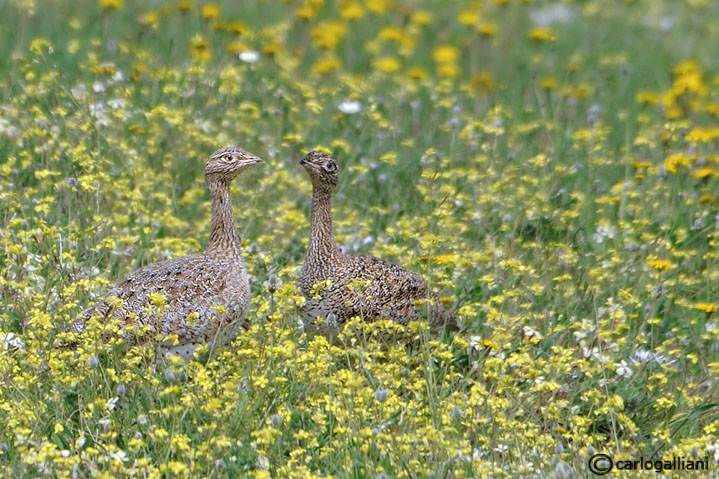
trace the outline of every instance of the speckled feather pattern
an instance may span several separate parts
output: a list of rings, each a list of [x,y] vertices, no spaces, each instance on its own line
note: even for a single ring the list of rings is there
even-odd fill
[[[176,334],[179,341],[177,345],[161,344],[161,352],[178,353],[187,358],[191,357],[196,346],[205,342],[215,346],[223,345],[235,335],[246,316],[250,295],[250,287],[247,273],[242,257],[226,256],[206,252],[152,264],[132,272],[115,286],[106,296],[122,299],[122,305],[113,308],[103,299],[84,312],[81,318],[73,325],[72,330],[79,333],[84,332],[85,322],[95,316],[101,321],[112,316],[125,324],[147,329],[146,335],[128,334],[126,339],[132,343],[143,342],[146,337]],[[159,316],[150,298],[150,293],[163,294],[167,299]],[[218,312],[218,306],[222,307],[222,312]]]
[[[416,273],[400,266],[371,256],[355,256],[342,254],[337,248],[334,238],[331,209],[331,195],[338,182],[338,166],[335,159],[321,152],[312,151],[301,162],[311,177],[313,188],[311,214],[310,239],[306,256],[297,284],[307,300],[302,310],[304,322],[310,327],[317,327],[316,316],[325,319],[331,312],[336,317],[337,329],[341,329],[345,322],[356,315],[367,321],[389,319],[404,325],[428,315],[430,326],[435,328],[444,327],[455,329],[457,325],[453,312],[444,308],[437,295],[430,290],[426,282]],[[332,285],[313,291],[314,286],[328,279]],[[332,325],[317,328],[331,334]],[[365,288],[357,282],[370,282]],[[423,300],[431,300],[431,306]]]
[[[125,337],[131,343],[144,342],[147,338],[159,336],[161,354],[177,354],[187,359],[191,358],[198,344],[207,343],[212,347],[223,345],[231,339],[245,322],[250,296],[250,283],[240,247],[240,239],[235,225],[230,196],[230,183],[241,170],[262,160],[239,148],[229,147],[217,150],[207,162],[205,169],[207,183],[211,198],[211,221],[209,246],[205,252],[151,264],[130,273],[106,295],[123,301],[113,308],[109,299],[100,301],[86,310],[69,330],[83,334],[88,320],[104,321],[112,317],[139,332],[130,333],[126,328]],[[151,299],[151,293],[164,295],[165,301],[159,314]],[[177,345],[162,341],[162,337],[173,334],[179,336]]]

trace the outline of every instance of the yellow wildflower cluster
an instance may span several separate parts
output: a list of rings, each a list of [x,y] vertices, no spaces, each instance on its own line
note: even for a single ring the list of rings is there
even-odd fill
[[[443,2],[374,0],[160,1],[90,0],[45,3],[15,0],[3,6],[2,38],[12,39],[0,61],[0,458],[6,477],[195,478],[586,477],[589,457],[600,452],[619,458],[682,456],[718,462],[719,344],[719,71],[714,57],[719,14],[710,1],[692,0],[534,2],[517,0]],[[203,174],[204,160],[217,147],[235,144],[268,160],[231,188],[252,290],[248,327],[221,350],[201,345],[192,361],[158,357],[157,344],[129,345],[129,338],[153,338],[152,328],[130,328],[116,320],[94,325],[74,340],[64,330],[119,279],[138,266],[203,250],[207,242],[210,204]],[[342,173],[334,201],[336,241],[345,253],[377,255],[421,273],[464,326],[461,332],[436,334],[419,321],[409,325],[353,320],[332,340],[304,330],[297,311],[306,300],[295,285],[307,244],[311,185],[296,161],[317,147],[336,156]],[[161,315],[169,299],[155,294],[150,313]],[[375,284],[355,280],[352,290],[369,291]],[[690,477],[679,471],[663,471],[666,477]]]

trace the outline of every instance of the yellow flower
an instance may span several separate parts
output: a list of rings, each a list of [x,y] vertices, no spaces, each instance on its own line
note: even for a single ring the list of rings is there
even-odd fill
[[[668,172],[674,174],[681,168],[685,168],[689,166],[689,157],[684,153],[678,153],[671,155],[665,159],[664,164],[665,167]]]
[[[660,259],[656,259],[648,262],[648,264],[650,267],[659,271],[666,270],[670,269],[673,265],[672,261]]]
[[[474,75],[471,79],[470,82],[472,89],[481,93],[489,93],[493,89],[495,81],[491,74],[486,72],[482,72]]]
[[[183,11],[188,11],[192,10],[193,6],[193,2],[189,0],[181,0],[177,2],[176,7],[178,10]]]
[[[202,17],[205,19],[217,19],[220,15],[220,7],[215,4],[206,4],[202,6]]]
[[[428,25],[432,20],[432,15],[429,11],[419,10],[412,15],[412,22],[417,25],[423,26],[424,25]]]
[[[341,64],[340,60],[335,56],[326,56],[315,63],[312,68],[313,72],[321,74],[328,74],[337,70],[340,68]]]
[[[93,67],[93,72],[97,74],[108,76],[112,76],[118,71],[115,65],[111,63],[103,63]]]
[[[719,127],[704,127],[698,126],[693,128],[692,128],[686,136],[687,140],[692,142],[709,143],[719,139]]]
[[[401,65],[399,60],[395,57],[387,57],[379,59],[376,63],[376,68],[380,71],[387,73],[395,72],[399,69]]]
[[[693,74],[697,72],[701,71],[699,64],[693,60],[688,60],[680,63],[675,67],[673,71],[674,75],[678,77]]]
[[[478,23],[480,18],[478,14],[475,10],[462,10],[458,16],[458,21],[465,25],[474,25]]]
[[[298,18],[305,20],[311,20],[315,18],[318,13],[318,7],[316,7],[311,3],[305,3],[296,9],[295,14]]]
[[[388,26],[379,31],[378,37],[383,40],[389,41],[393,41],[399,43],[403,35],[402,31],[399,27],[393,26]]]
[[[660,98],[659,94],[652,91],[643,90],[638,92],[636,96],[636,102],[643,104],[656,104],[659,102]]]
[[[313,43],[316,47],[323,48],[330,50],[336,48],[341,39],[344,35],[346,31],[346,23],[334,21],[332,22],[321,22],[315,27],[311,29],[310,34]]]
[[[207,42],[203,37],[198,34],[192,38],[191,43],[192,48],[195,52],[199,52],[207,50],[208,46]]]
[[[702,311],[708,314],[712,313],[717,312],[718,308],[717,303],[696,303],[693,307],[698,310]]]
[[[674,80],[670,91],[670,95],[675,98],[687,94],[694,94],[702,97],[708,93],[708,89],[705,82],[702,71],[698,63],[694,61],[685,61],[676,66],[674,70]]]
[[[247,25],[241,22],[237,21],[232,21],[234,22],[230,22],[225,26],[226,30],[232,33],[240,35],[246,35],[250,30]]]
[[[554,41],[555,37],[554,33],[551,29],[544,27],[538,27],[531,30],[528,35],[530,39],[539,42],[547,42]]]
[[[556,88],[558,86],[558,82],[556,78],[549,76],[551,77],[546,77],[541,80],[540,84],[542,88],[547,89],[547,90]]]
[[[489,22],[484,22],[476,27],[479,34],[485,37],[491,37],[495,36],[497,32],[497,27],[495,23]]]
[[[167,297],[165,295],[158,293],[150,293],[148,296],[152,303],[156,308],[160,309],[165,305],[167,301]]]
[[[715,103],[710,103],[706,105],[705,104],[704,110],[705,110],[707,114],[714,116],[719,116],[719,102],[713,102]]]
[[[716,171],[713,168],[709,167],[705,167],[698,170],[694,173],[694,177],[697,179],[707,179],[713,176],[718,176]]]
[[[365,13],[360,2],[351,1],[343,4],[341,8],[340,14],[342,18],[349,20],[354,20],[362,18],[365,14]]]
[[[270,41],[262,46],[261,50],[263,54],[269,56],[273,56],[277,54],[281,51],[282,47],[281,43],[274,41]]]
[[[124,0],[100,0],[100,6],[105,9],[112,10],[116,10],[122,7],[123,1]]]
[[[452,45],[446,44],[445,45],[441,45],[434,50],[433,55],[435,62],[440,63],[452,63],[456,61],[459,55],[458,49]]]
[[[643,169],[645,170],[652,166],[652,163],[645,161],[635,160],[631,160],[630,163],[631,166],[638,170],[642,170]]]
[[[149,27],[155,29],[157,28],[158,16],[156,12],[149,11],[151,12],[147,12],[139,17],[139,21],[141,25]]]
[[[52,49],[51,45],[47,39],[41,38],[36,38],[31,42],[30,49],[32,52],[38,55],[41,55],[46,53]]]
[[[365,4],[368,9],[372,12],[378,14],[382,14],[386,13],[387,9],[388,9],[389,5],[387,0],[365,0]]]
[[[241,52],[251,50],[251,47],[247,43],[240,41],[236,41],[228,44],[226,48],[226,51],[233,54],[238,54]]]
[[[407,73],[409,77],[413,79],[414,80],[420,80],[424,79],[428,76],[428,72],[423,68],[419,67],[414,67],[409,69]]]
[[[459,69],[455,64],[449,63],[439,65],[438,70],[439,75],[444,77],[453,78],[459,75]]]

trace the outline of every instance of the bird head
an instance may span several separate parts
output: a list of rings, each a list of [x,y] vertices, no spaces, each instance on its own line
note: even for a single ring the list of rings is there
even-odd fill
[[[242,171],[251,165],[263,162],[260,158],[238,147],[224,147],[215,151],[208,159],[205,166],[205,174],[208,178],[212,177],[221,178],[232,180]]]
[[[339,169],[337,161],[331,156],[320,151],[312,150],[299,162],[304,168],[310,176],[314,188],[328,189],[330,191],[335,188],[338,183],[339,177]]]

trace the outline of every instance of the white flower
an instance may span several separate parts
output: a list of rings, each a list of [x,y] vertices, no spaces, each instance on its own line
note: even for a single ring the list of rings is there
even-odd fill
[[[14,333],[7,333],[7,334],[0,332],[0,341],[2,344],[2,349],[6,351],[11,348],[15,348],[22,349],[24,348],[24,343],[21,338],[17,337]]]
[[[505,444],[499,444],[494,448],[494,452],[500,453],[500,454],[504,453],[509,450],[509,446]]]
[[[469,344],[467,348],[467,354],[471,354],[480,350],[480,348],[482,337],[480,336],[471,336],[469,339]]]
[[[125,107],[125,103],[122,99],[116,98],[115,98],[108,101],[108,106],[109,106],[114,109],[120,109]]]
[[[575,19],[578,13],[572,8],[561,3],[556,3],[542,8],[530,11],[529,15],[532,22],[536,25],[545,27],[555,23],[564,24],[569,23]]]
[[[472,454],[472,459],[480,459],[490,454],[490,451],[483,450],[477,449],[479,448],[474,448]]]
[[[594,241],[599,244],[603,242],[605,238],[614,239],[618,232],[617,228],[611,226],[607,226],[601,225],[597,227],[597,232],[593,236]]]
[[[534,337],[538,340],[542,340],[542,336],[539,332],[528,326],[524,326],[523,331],[524,336],[528,338],[530,338]]]
[[[81,99],[84,98],[87,94],[87,86],[84,84],[80,84],[79,86],[71,88],[71,95],[77,99]]]
[[[119,400],[119,397],[113,397],[107,401],[104,407],[104,409],[110,411],[114,410]]]
[[[356,114],[360,112],[362,108],[362,104],[358,101],[345,101],[340,103],[338,107],[341,112],[347,114]]]
[[[573,333],[573,337],[575,341],[580,341],[585,338],[587,337],[588,333],[585,331],[576,331],[574,332]]]
[[[719,442],[715,443],[715,444],[707,446],[707,452],[711,454],[712,455],[715,462],[719,462]]]
[[[112,459],[122,463],[128,461],[128,457],[126,453],[122,450],[117,449],[119,450],[115,451],[114,451],[109,454],[110,459]]]
[[[261,454],[260,453],[257,457],[256,462],[256,467],[261,470],[269,470],[270,465],[269,461],[267,457]]]
[[[641,349],[637,349],[632,356],[631,361],[635,364],[645,363],[651,361],[655,362],[656,364],[670,366],[676,362],[676,360],[667,358],[666,356],[649,351]]]
[[[632,369],[629,366],[625,360],[623,360],[619,363],[615,363],[616,370],[617,376],[622,377],[630,377],[633,373]]]
[[[652,359],[652,353],[646,350],[641,349],[637,349],[634,353],[633,357],[631,358],[632,360],[635,364],[639,363],[643,363],[647,362]]]
[[[260,57],[260,56],[259,52],[252,50],[246,50],[248,51],[243,51],[239,53],[239,59],[244,62],[247,63],[254,63],[258,61]]]

